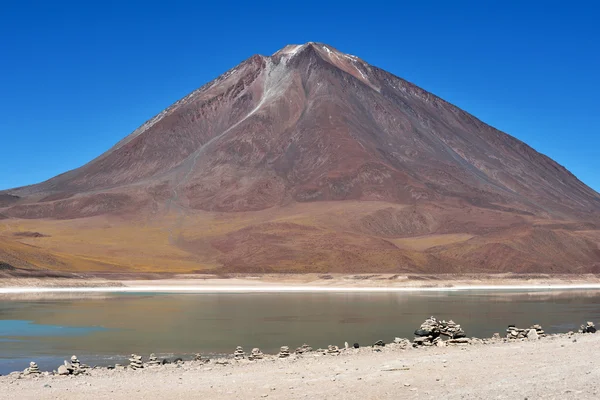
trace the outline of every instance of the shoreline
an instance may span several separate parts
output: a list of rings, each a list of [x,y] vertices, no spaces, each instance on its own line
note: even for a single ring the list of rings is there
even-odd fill
[[[148,286],[128,285],[107,287],[102,286],[52,287],[0,287],[0,294],[76,293],[199,293],[280,293],[362,293],[431,292],[480,291],[541,291],[564,290],[600,290],[600,284],[554,284],[542,285],[468,285],[425,287],[406,287],[386,286],[382,287],[366,286],[361,287],[335,286],[253,285],[239,285],[235,286],[221,285],[160,285]]]
[[[134,398],[186,398],[191,397],[221,399],[246,398],[303,399],[307,398],[336,399],[343,392],[348,399],[439,398],[447,399],[482,398],[495,398],[499,399],[559,397],[565,399],[596,398],[600,392],[600,373],[592,355],[600,348],[600,334],[573,333],[552,335],[533,340],[525,339],[472,339],[471,343],[443,346],[415,347],[403,342],[390,343],[382,347],[371,346],[343,349],[333,355],[319,350],[281,358],[276,355],[264,354],[264,358],[252,361],[247,358],[235,359],[231,356],[152,366],[144,362],[144,368],[134,370],[130,367],[92,368],[81,374],[64,376],[43,372],[37,375],[24,375],[18,372],[0,377],[0,390],[10,399],[54,399],[68,393],[71,399],[87,399],[91,398],[124,400]]]
[[[370,274],[297,274],[225,275],[221,276],[196,274],[174,275],[106,274],[76,275],[68,277],[38,277],[0,276],[0,294],[82,293],[134,293],[139,292],[156,293],[347,293],[440,292],[467,291],[532,291],[555,290],[600,290],[600,275],[592,274],[581,275],[507,274],[426,275]]]

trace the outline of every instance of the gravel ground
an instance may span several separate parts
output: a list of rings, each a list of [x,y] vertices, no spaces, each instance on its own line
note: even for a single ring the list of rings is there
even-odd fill
[[[433,347],[402,350],[394,345],[389,345],[377,352],[370,348],[350,349],[337,356],[310,354],[300,358],[278,359],[271,357],[258,361],[230,361],[229,365],[218,365],[213,361],[207,364],[187,362],[180,366],[169,365],[138,370],[92,370],[89,375],[72,377],[48,376],[18,378],[14,376],[0,377],[0,399],[8,399],[193,399],[197,398],[218,399],[454,399],[591,399],[600,397],[600,369],[597,364],[600,347],[600,334],[576,334],[570,337],[566,335],[546,337],[536,341],[517,341],[449,347]]]

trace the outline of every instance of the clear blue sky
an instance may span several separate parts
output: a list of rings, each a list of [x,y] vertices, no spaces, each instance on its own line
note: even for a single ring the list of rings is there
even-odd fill
[[[522,140],[564,165],[586,183],[600,192],[600,7],[591,1],[496,1],[328,2],[164,1],[44,1],[6,0],[0,12],[0,130],[2,150],[0,158],[0,189],[35,183],[81,165],[94,158],[162,109],[255,53],[269,55],[286,44],[322,41],[404,78],[448,100],[490,124]]]

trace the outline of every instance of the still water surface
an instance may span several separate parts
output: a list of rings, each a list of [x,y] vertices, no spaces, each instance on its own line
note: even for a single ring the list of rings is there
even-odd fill
[[[26,296],[0,296],[0,374],[24,369],[30,360],[36,360],[42,370],[54,370],[63,360],[75,354],[85,363],[103,365],[126,362],[126,356],[132,353],[146,356],[152,352],[164,357],[189,356],[194,353],[213,354],[231,353],[238,344],[248,351],[253,347],[260,347],[263,351],[276,353],[280,346],[287,345],[294,348],[306,342],[315,348],[332,344],[341,345],[345,342],[369,345],[380,339],[390,343],[395,336],[412,338],[414,330],[430,315],[459,322],[470,337],[490,337],[495,331],[503,334],[508,324],[526,327],[539,322],[548,333],[574,331],[585,321],[600,322],[600,290],[583,291],[480,291],[401,293],[318,293],[188,294],[94,294]]]

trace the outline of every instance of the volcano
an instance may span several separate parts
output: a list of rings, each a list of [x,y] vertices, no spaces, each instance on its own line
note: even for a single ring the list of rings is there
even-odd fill
[[[81,271],[265,272],[415,272],[424,273],[521,272],[600,273],[600,195],[553,160],[438,97],[398,77],[328,45],[310,42],[303,45],[289,45],[270,56],[254,56],[170,106],[90,163],[39,184],[0,192],[0,217],[6,228],[0,235],[0,261],[23,267]]]

